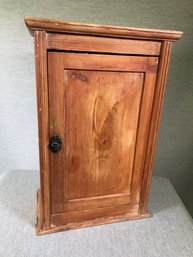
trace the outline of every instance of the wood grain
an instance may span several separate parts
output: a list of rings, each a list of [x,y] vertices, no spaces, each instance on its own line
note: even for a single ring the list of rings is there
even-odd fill
[[[72,53],[60,53],[60,56],[65,55],[64,61],[64,65],[65,69],[87,70],[116,71],[130,71],[145,72],[147,69],[148,64],[147,59],[146,57],[140,56],[130,56],[128,59],[128,56],[119,56],[111,55],[99,54],[77,53],[76,54]],[[156,68],[157,64],[156,62],[151,65],[155,67]],[[153,58],[155,57],[151,57],[149,58]]]
[[[136,202],[140,201],[141,190],[135,190],[142,186],[141,185],[144,169],[144,164],[146,156],[146,152],[149,135],[149,130],[152,107],[155,88],[156,75],[156,71],[155,67],[152,71],[152,66],[154,66],[154,62],[155,63],[159,62],[157,58],[148,58],[148,62],[149,64],[146,72],[145,77],[143,88],[143,94],[140,111],[139,120],[137,139],[135,153],[135,159],[133,169],[133,174],[135,174],[136,175],[132,177],[132,186],[134,191],[136,191],[136,194],[132,196],[132,202]]]
[[[60,225],[54,226],[56,225],[51,225],[50,228],[46,229],[42,229],[40,225],[40,229],[36,229],[37,236],[38,235],[46,235],[52,233],[58,232],[75,229],[101,225],[117,222],[133,220],[134,219],[148,218],[151,217],[151,214],[147,212],[145,214],[141,214],[132,212],[131,214],[129,211],[129,213],[113,216],[98,218],[97,218],[93,220],[84,220],[79,222],[64,224],[66,225]],[[39,199],[36,201],[39,203]],[[39,197],[39,193],[37,196]]]
[[[130,192],[130,181],[131,177],[138,118],[143,82],[143,74],[139,73],[110,72],[92,71],[79,71],[72,70],[67,71],[66,106],[67,119],[66,134],[66,153],[67,163],[66,168],[68,172],[67,180],[68,184],[67,199],[75,199],[85,197],[107,195]],[[121,140],[118,138],[121,134]],[[84,137],[84,144],[82,140]]]
[[[110,205],[113,201],[118,203],[116,194],[123,193],[123,201],[119,200],[120,204],[124,201],[129,202],[130,197],[129,194],[135,143],[139,109],[143,83],[143,73],[134,73],[134,71],[141,70],[141,62],[147,65],[147,58],[137,58],[138,62],[130,69],[133,73],[125,72],[110,72],[100,71],[104,68],[103,63],[109,61],[109,70],[114,69],[120,69],[119,66],[123,67],[122,57],[118,56],[87,55],[81,54],[56,53],[52,52],[48,54],[49,72],[49,87],[50,119],[50,134],[60,134],[63,140],[64,147],[62,151],[57,154],[51,154],[51,184],[52,206],[52,213],[56,213],[75,208],[85,208],[86,204],[96,206]],[[96,200],[86,199],[82,203],[81,198],[86,198],[103,195],[105,199],[100,199],[100,205]],[[124,62],[130,64],[134,57],[126,57]],[[80,199],[79,205],[78,200],[72,204],[69,200]],[[120,134],[123,136],[122,141],[117,140]],[[90,71],[90,66],[91,61],[94,71]],[[83,70],[73,70],[80,67],[80,63]],[[105,197],[109,195],[113,195],[110,197]],[[75,60],[79,60],[78,64]],[[117,149],[119,153],[117,156]]]
[[[146,160],[144,168],[144,173],[142,179],[141,188],[142,188],[141,192],[140,205],[139,211],[142,215],[142,213],[146,213],[147,209],[148,198],[150,189],[150,185],[152,176],[154,157],[155,159],[155,154],[156,144],[158,136],[158,132],[163,101],[164,94],[166,86],[166,81],[167,77],[170,58],[171,52],[171,42],[164,42],[162,46],[161,53],[161,57],[159,65],[158,75],[156,83],[156,88],[154,96],[154,100],[153,105],[151,117],[151,122],[149,134],[147,151],[146,156]]]
[[[66,145],[65,138],[65,100],[64,102],[65,96],[64,79],[63,58],[54,58],[54,62],[49,54],[48,57],[48,68],[49,90],[49,121],[50,137],[54,135],[60,135],[63,142],[63,146],[61,150],[58,154],[54,154],[50,152],[50,165],[51,173],[50,177],[51,181],[50,187],[51,193],[51,213],[59,212],[63,212],[64,190],[59,190],[64,187],[65,176],[65,172],[64,167],[66,166],[65,153],[65,143]]]
[[[37,195],[37,234],[41,235],[59,231],[138,218],[149,217],[147,206],[156,144],[171,50],[171,43],[182,36],[182,32],[161,30],[140,29],[102,25],[85,24],[26,17],[25,21],[30,31],[34,33],[35,44],[36,76],[38,108],[39,149],[40,155],[40,188]],[[55,134],[61,135],[62,141],[62,150],[56,154],[48,150],[49,138]]]
[[[36,30],[42,30],[48,32],[53,32],[77,34],[86,35],[94,35],[110,37],[136,38],[140,38],[154,40],[161,40],[159,41],[168,40],[172,40],[174,41],[180,39],[183,33],[180,31],[163,30],[153,29],[133,28],[129,27],[113,26],[109,25],[89,24],[70,22],[59,20],[53,20],[31,17],[27,15],[24,19],[27,26],[32,34]]]
[[[137,215],[138,211],[138,204],[127,204],[125,205],[119,205],[119,207],[115,206],[96,208],[92,208],[84,210],[79,211],[75,211],[64,213],[55,214],[51,215],[51,220],[52,226],[62,225],[72,223],[77,223],[82,221],[86,221],[93,220],[100,218],[106,218],[111,216],[122,215],[128,213],[135,215]]]
[[[54,50],[76,51],[91,52],[108,53],[125,54],[146,55],[155,56],[159,56],[160,52],[161,42],[149,41],[133,40],[127,39],[107,38],[90,36],[70,35],[59,34],[47,33],[47,49]]]
[[[103,207],[117,206],[119,205],[130,204],[131,200],[130,193],[126,192],[126,193],[113,194],[109,195],[105,195],[89,197],[85,197],[74,199],[69,200],[65,201],[63,208],[63,212],[69,212],[81,210],[91,209],[95,208],[95,209]]]
[[[47,146],[49,139],[49,120],[48,101],[47,68],[47,63],[46,40],[46,33],[44,32],[36,31],[34,35],[35,49],[36,74],[37,103],[38,115],[38,123],[39,145],[40,172],[40,190],[39,194],[41,198],[42,207],[41,208],[42,214],[39,216],[42,217],[42,224],[41,224],[44,228],[48,228],[50,225],[50,188],[49,153]]]
[[[141,179],[143,169],[144,151],[147,144],[149,119],[150,119],[158,58],[154,57],[111,56],[107,55],[92,55],[49,52],[48,57],[49,69],[50,130],[50,134],[57,133],[62,137],[65,146],[59,154],[51,154],[51,179],[52,213],[59,213],[105,207],[107,212],[112,205],[119,205],[139,202]],[[136,156],[136,140],[138,140],[139,149]]]

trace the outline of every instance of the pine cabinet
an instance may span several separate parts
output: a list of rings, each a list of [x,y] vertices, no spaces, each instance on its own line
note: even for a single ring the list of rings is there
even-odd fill
[[[37,234],[42,234],[132,219],[144,218],[151,216],[147,210],[147,205],[161,109],[166,81],[172,42],[182,37],[182,32],[162,30],[139,29],[102,25],[72,23],[61,21],[25,17],[25,21],[35,41],[36,77],[38,108],[39,143],[40,165],[40,188],[37,195]]]

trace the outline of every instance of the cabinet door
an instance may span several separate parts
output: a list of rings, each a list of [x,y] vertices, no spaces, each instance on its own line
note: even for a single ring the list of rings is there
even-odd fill
[[[152,57],[109,55],[55,52],[48,52],[49,109],[50,137],[56,134],[62,138],[62,149],[57,153],[50,153],[51,220],[53,224],[64,224],[103,217],[138,212],[142,177],[149,129],[149,124],[153,98],[158,58]]]

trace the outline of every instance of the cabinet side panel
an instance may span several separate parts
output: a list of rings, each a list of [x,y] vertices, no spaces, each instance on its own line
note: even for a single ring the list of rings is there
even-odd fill
[[[158,130],[160,122],[160,117],[162,108],[165,89],[166,85],[166,81],[167,77],[171,51],[172,42],[168,41],[162,42],[161,55],[158,70],[157,80],[156,83],[156,89],[154,95],[153,106],[152,110],[150,126],[150,130],[148,144],[146,155],[146,158],[143,178],[142,182],[139,213],[142,214],[142,213],[146,213],[147,209],[147,204],[151,181],[153,165],[155,154],[156,145],[158,136]]]
[[[46,39],[46,32],[42,31],[35,31],[34,35],[35,45],[35,52],[36,74],[36,87],[37,93],[38,123],[39,145],[40,170],[40,190],[41,204],[40,208],[42,213],[41,214],[42,220],[37,222],[41,224],[37,227],[45,228],[49,228],[50,220],[50,195],[49,190],[50,186],[49,171],[49,154],[47,146],[47,142],[49,141],[49,127],[48,98],[47,75],[47,62]]]

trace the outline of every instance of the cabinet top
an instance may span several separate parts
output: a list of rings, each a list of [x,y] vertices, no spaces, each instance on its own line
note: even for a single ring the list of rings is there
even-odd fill
[[[168,40],[174,41],[180,39],[183,33],[184,32],[178,31],[165,30],[149,29],[135,28],[118,26],[91,24],[71,22],[67,22],[62,20],[53,20],[41,18],[38,18],[27,16],[24,19],[24,20],[31,34],[33,35],[33,31],[42,30],[47,32],[66,33],[86,35],[103,36],[110,37],[131,38],[144,39],[157,40],[161,41]]]

